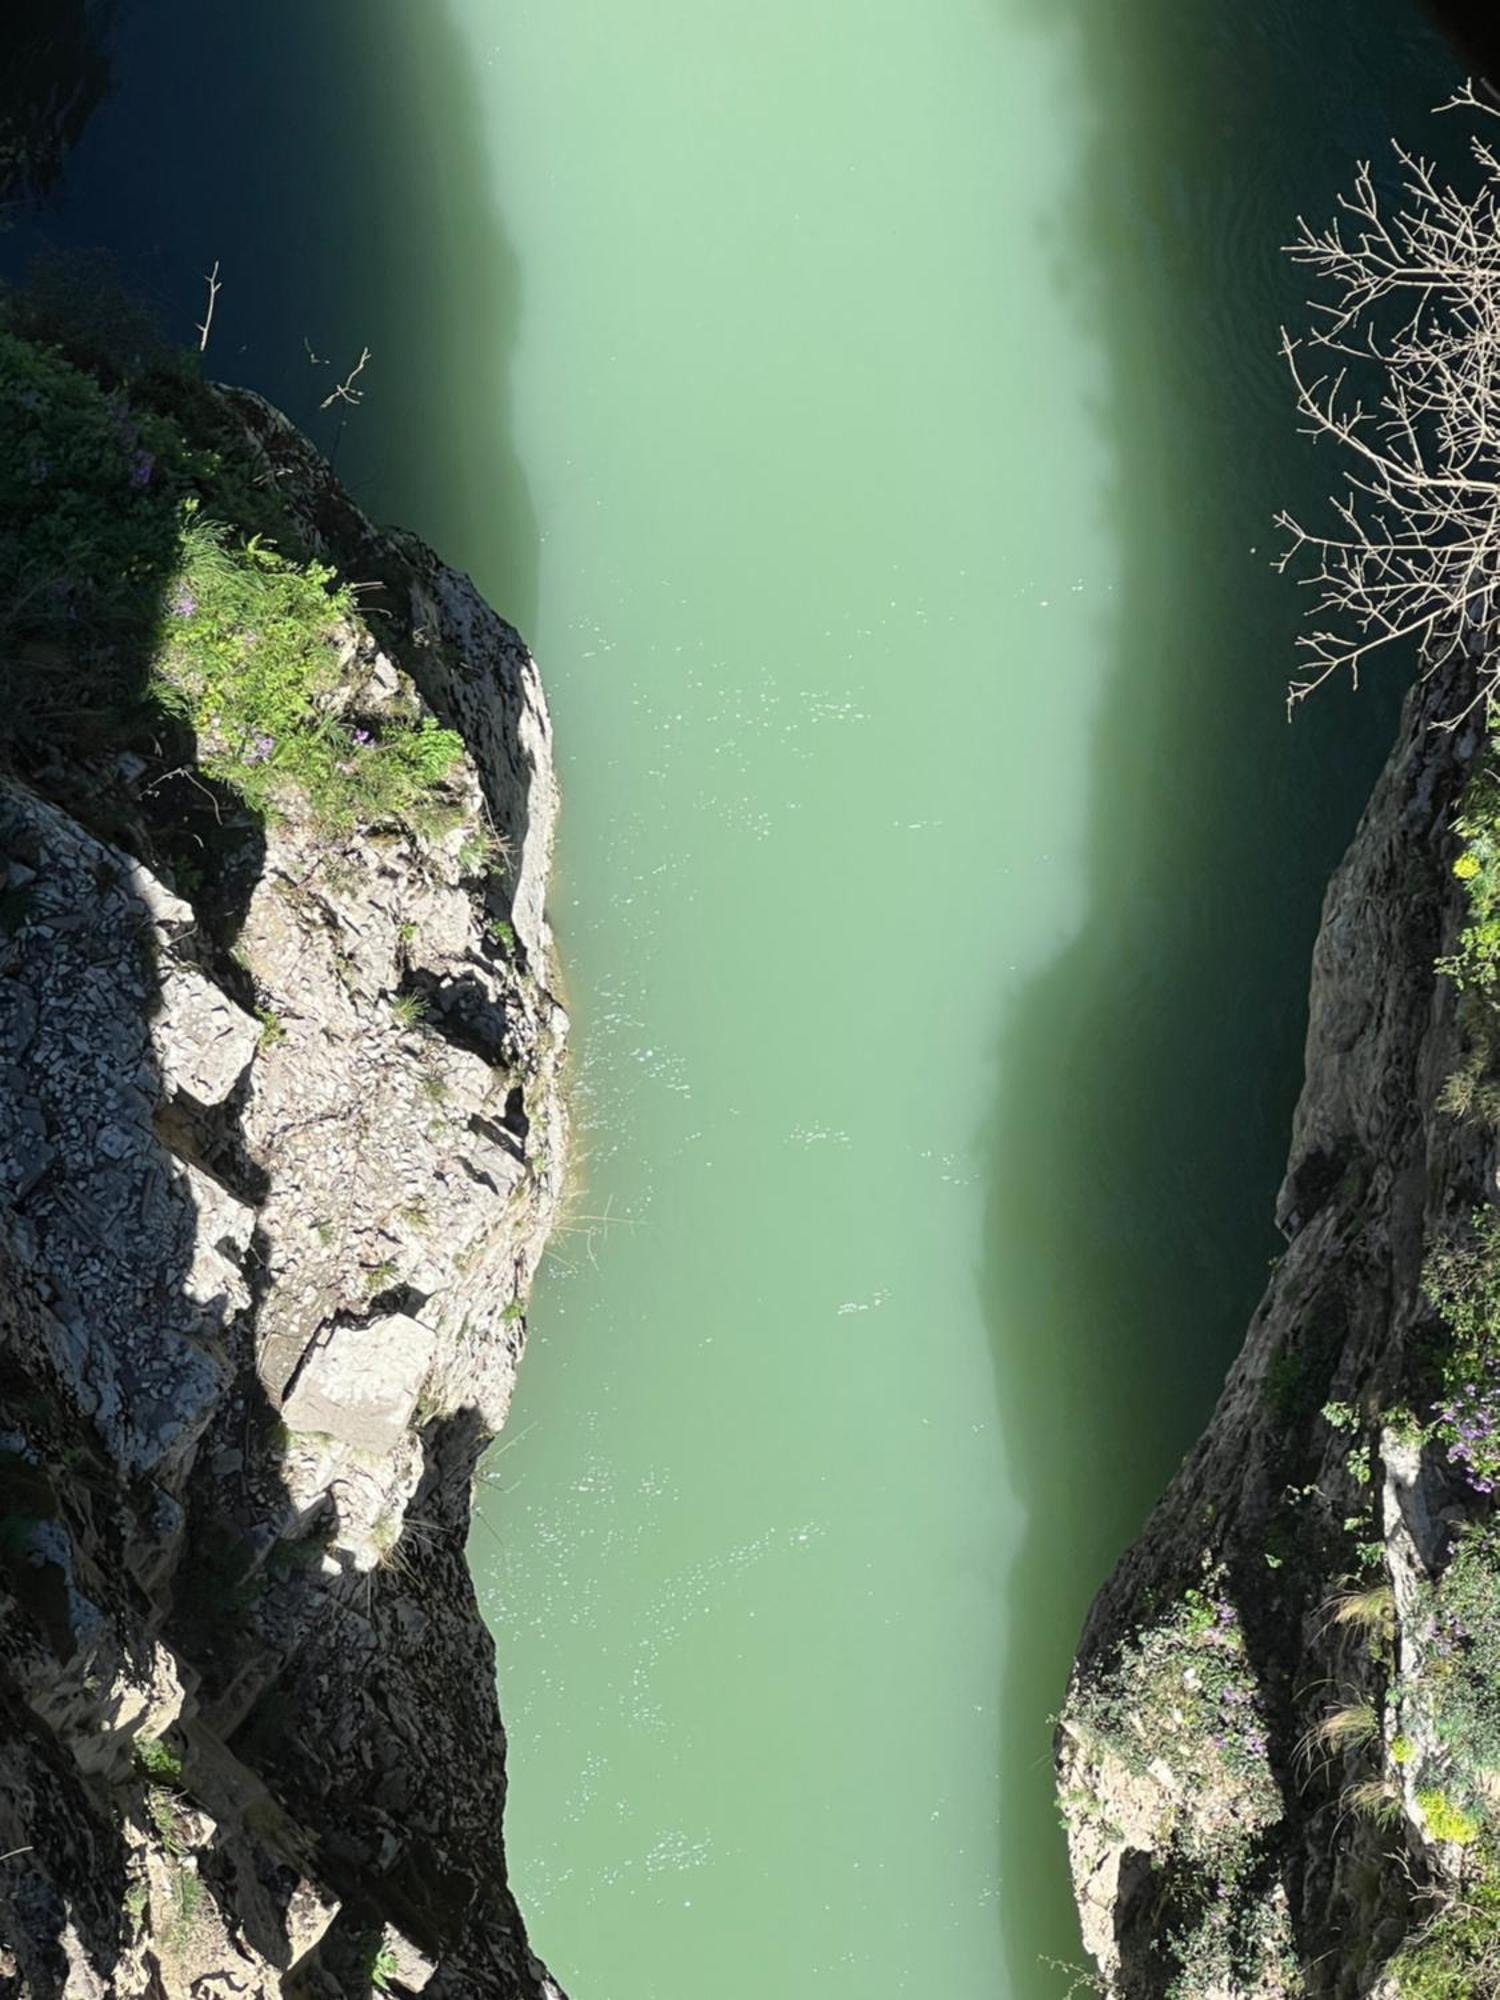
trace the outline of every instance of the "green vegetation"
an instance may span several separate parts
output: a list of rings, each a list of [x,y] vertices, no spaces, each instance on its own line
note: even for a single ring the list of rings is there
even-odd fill
[[[5,641],[4,698],[0,727],[10,738],[90,748],[143,692],[137,669],[150,652],[175,556],[181,507],[200,468],[174,428],[48,351],[0,329],[0,554],[0,636]]]
[[[353,615],[352,598],[324,565],[292,563],[255,537],[236,543],[223,524],[199,516],[187,501],[179,557],[153,668],[157,696],[196,728],[204,769],[223,779],[255,806],[274,811],[291,790],[300,794],[321,824],[335,830],[404,816],[450,771],[462,750],[461,740],[410,705],[406,713],[349,714],[342,704],[347,662],[340,642]]]
[[[1223,1574],[1214,1570],[1186,1593],[1170,1615],[1122,1648],[1112,1671],[1077,1694],[1066,1724],[1085,1743],[1106,1751],[1138,1776],[1167,1766],[1173,1796],[1193,1808],[1171,1834],[1185,1856],[1220,1880],[1230,1879],[1242,1866],[1255,1832],[1276,1817],[1280,1798],[1267,1761],[1267,1732],[1237,1613],[1225,1593]]]
[[[1434,1839],[1464,1845],[1472,1844],[1478,1837],[1480,1829],[1476,1818],[1455,1805],[1439,1789],[1429,1788],[1417,1793],[1417,1802],[1429,1833]]]
[[[1424,1277],[1426,1291],[1442,1320],[1447,1334],[1441,1368],[1441,1398],[1435,1409],[1432,1434],[1446,1444],[1448,1459],[1464,1472],[1476,1492],[1488,1495],[1500,1480],[1500,1214],[1482,1211],[1474,1216],[1471,1240],[1444,1245],[1430,1257]]]
[[[1331,1753],[1367,1745],[1375,1741],[1380,1733],[1379,1717],[1373,1705],[1365,1701],[1346,1705],[1329,1711],[1309,1730],[1303,1740],[1303,1752],[1309,1756],[1316,1751]]]
[[[138,1771],[147,1777],[163,1784],[174,1784],[181,1780],[183,1766],[180,1757],[170,1746],[159,1738],[137,1737],[132,1747],[133,1760]]]
[[[1492,716],[1488,756],[1468,783],[1462,815],[1453,824],[1465,846],[1452,871],[1464,886],[1469,916],[1454,953],[1439,961],[1438,969],[1452,978],[1461,991],[1476,991],[1493,1000],[1500,980],[1500,772],[1496,765],[1496,734],[1500,719]]]
[[[459,849],[458,862],[465,874],[478,875],[487,874],[502,864],[505,852],[503,844],[488,826],[469,829]]]
[[[198,767],[263,814],[301,808],[328,832],[411,816],[430,799],[461,755],[461,739],[426,716],[411,696],[363,711],[350,672],[353,595],[323,563],[294,560],[236,519],[221,518],[223,455],[192,443],[177,419],[74,365],[55,350],[0,329],[0,660],[0,742],[14,754],[59,749],[75,756],[135,743],[150,748],[172,722],[190,735]]]
[[[1393,1630],[1396,1615],[1394,1597],[1390,1586],[1383,1583],[1366,1588],[1347,1591],[1333,1600],[1331,1609],[1333,1622],[1337,1625],[1356,1629],[1383,1638]]]
[[[154,1783],[147,1790],[145,1802],[146,1815],[166,1852],[175,1856],[182,1851],[177,1819],[177,1797],[174,1792]]]
[[[1500,1797],[1500,1543],[1492,1532],[1471,1529],[1432,1592],[1433,1636],[1429,1655],[1412,1687],[1412,1697],[1429,1717],[1442,1751],[1442,1771],[1423,1774],[1441,1778],[1443,1789],[1464,1811],[1493,1822]]]
[[[173,1896],[177,1922],[183,1932],[190,1929],[202,1904],[203,1890],[201,1880],[194,1870],[184,1867],[175,1871],[173,1879]]]
[[[1487,1505],[1500,1484],[1500,1214],[1487,1207],[1428,1255],[1423,1286],[1438,1323],[1427,1361],[1427,1422],[1401,1408],[1389,1422],[1407,1441],[1437,1447],[1473,1496],[1479,1516],[1458,1538],[1446,1566],[1422,1597],[1419,1646],[1406,1648],[1409,1668],[1393,1693],[1411,1727],[1392,1737],[1390,1765],[1419,1779],[1414,1801],[1431,1839],[1462,1851],[1459,1879],[1433,1889],[1434,1913],[1408,1939],[1387,1967],[1402,2000],[1465,2000],[1500,1994],[1500,1533]],[[1500,762],[1495,749],[1500,717],[1491,703],[1489,752],[1470,781],[1456,828],[1465,845],[1453,868],[1466,893],[1467,916],[1454,950],[1437,968],[1457,985],[1467,1052],[1439,1102],[1452,1115],[1500,1126]]]
[[[1468,916],[1453,953],[1438,961],[1438,970],[1452,978],[1460,993],[1460,1016],[1467,1040],[1464,1058],[1443,1089],[1440,1106],[1454,1115],[1500,1126],[1500,749],[1500,712],[1490,703],[1487,751],[1467,785],[1461,814],[1453,824],[1464,845],[1452,871],[1464,888]]]
[[[404,1528],[404,1509],[393,1503],[382,1510],[371,1525],[369,1538],[379,1566],[386,1567],[394,1561]]]
[[[1393,1828],[1400,1824],[1402,1816],[1402,1797],[1399,1787],[1386,1776],[1357,1781],[1345,1790],[1342,1801],[1345,1809],[1381,1827]]]
[[[421,1023],[428,1011],[428,1004],[424,996],[413,991],[392,996],[390,1004],[392,1014],[398,1026],[404,1029],[414,1028]]]
[[[1405,1944],[1386,1968],[1403,2000],[1489,2000],[1500,1991],[1500,1885],[1486,1875],[1450,1899]]]

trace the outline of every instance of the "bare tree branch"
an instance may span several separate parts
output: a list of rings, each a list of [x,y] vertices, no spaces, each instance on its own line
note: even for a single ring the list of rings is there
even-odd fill
[[[219,277],[220,261],[216,259],[211,274],[207,274],[205,281],[209,288],[205,319],[197,328],[200,334],[199,353],[205,352],[207,346],[217,297],[222,287]]]
[[[1356,684],[1365,659],[1389,646],[1415,646],[1427,672],[1460,655],[1475,662],[1480,701],[1500,696],[1500,157],[1476,134],[1468,145],[1477,185],[1465,193],[1443,182],[1434,163],[1395,145],[1401,185],[1393,202],[1378,195],[1369,162],[1360,164],[1331,224],[1317,231],[1302,218],[1287,254],[1310,270],[1326,294],[1311,301],[1312,328],[1299,339],[1282,330],[1282,346],[1303,431],[1334,443],[1346,458],[1342,489],[1330,498],[1337,525],[1322,533],[1283,512],[1276,522],[1289,539],[1276,567],[1307,562],[1313,626],[1298,642],[1307,670],[1290,684],[1289,709],[1343,670]],[[1467,85],[1442,110],[1495,111]]]
[[[351,386],[373,356],[367,346],[362,352],[358,362],[348,376],[319,405],[320,409],[328,409],[335,401],[342,400],[354,406],[362,400],[363,390],[356,390]]]

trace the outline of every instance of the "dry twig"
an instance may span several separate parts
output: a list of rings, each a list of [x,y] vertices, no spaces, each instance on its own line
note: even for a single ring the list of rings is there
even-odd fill
[[[199,353],[205,352],[208,341],[217,297],[222,287],[219,277],[220,261],[216,258],[212,272],[205,279],[209,289],[205,320],[197,326],[200,334]]]
[[[354,390],[353,384],[371,358],[371,351],[366,347],[362,351],[358,362],[348,375],[322,402],[319,407],[326,410],[338,399],[355,406],[362,400],[363,390]]]

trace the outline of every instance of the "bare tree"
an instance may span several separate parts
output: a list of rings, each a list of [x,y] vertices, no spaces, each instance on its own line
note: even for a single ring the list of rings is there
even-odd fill
[[[1288,254],[1321,281],[1312,329],[1299,340],[1281,331],[1303,430],[1332,440],[1345,454],[1342,491],[1333,496],[1329,532],[1315,532],[1285,512],[1276,519],[1290,539],[1277,568],[1306,559],[1310,569],[1298,580],[1313,593],[1312,628],[1299,639],[1306,671],[1289,686],[1289,710],[1338,672],[1347,670],[1356,686],[1366,658],[1398,645],[1416,653],[1428,673],[1460,653],[1476,662],[1476,691],[1463,712],[1500,694],[1500,162],[1477,131],[1468,142],[1478,186],[1462,193],[1441,179],[1435,164],[1396,145],[1401,186],[1391,199],[1378,194],[1369,163],[1362,163],[1333,223],[1319,232],[1302,220]],[[1442,109],[1493,113],[1468,85]]]

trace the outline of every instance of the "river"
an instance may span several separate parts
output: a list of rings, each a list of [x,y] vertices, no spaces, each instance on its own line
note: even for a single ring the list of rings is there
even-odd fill
[[[510,1866],[538,1946],[578,2000],[1056,1996],[1077,1948],[1048,1766],[1048,1727],[1087,1602],[1205,1418],[1276,1245],[1268,1221],[1299,1073],[1308,959],[1321,891],[1381,755],[1393,690],[1330,691],[1289,730],[1281,708],[1297,603],[1269,568],[1272,511],[1317,490],[1319,468],[1296,438],[1274,349],[1300,294],[1276,247],[1393,128],[1414,136],[1448,72],[1401,0],[1218,10],[1152,0],[761,0],[616,0],[260,0],[253,13],[159,0],[123,12],[112,81],[52,209],[3,245],[105,243],[186,334],[214,258],[224,273],[209,362],[308,420],[372,512],[410,524],[464,566],[534,642],[554,704],[568,807],[553,908],[577,1024],[577,1191],[536,1295],[529,1363],[471,1545],[511,1730]],[[367,400],[336,418],[316,405],[367,343]]]

